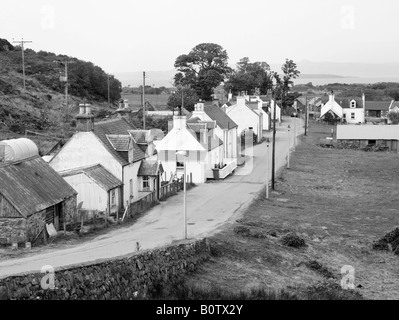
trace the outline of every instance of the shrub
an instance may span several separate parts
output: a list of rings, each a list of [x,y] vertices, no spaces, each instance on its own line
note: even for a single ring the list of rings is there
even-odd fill
[[[399,254],[399,227],[396,227],[395,229],[389,232],[383,237],[373,243],[372,248],[375,250],[389,250],[389,245],[393,246],[392,247],[392,252],[393,250],[395,254]]]
[[[234,229],[234,233],[244,236],[250,236],[251,233],[249,228],[248,228],[244,226],[236,226]]]
[[[281,241],[283,245],[296,248],[305,247],[306,245],[305,240],[294,233],[289,233],[281,238]]]

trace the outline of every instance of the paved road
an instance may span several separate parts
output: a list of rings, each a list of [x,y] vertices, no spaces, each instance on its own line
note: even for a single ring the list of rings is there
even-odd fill
[[[133,225],[126,228],[111,231],[105,235],[100,236],[87,243],[64,249],[48,249],[38,254],[22,258],[18,258],[0,262],[0,278],[14,274],[40,270],[43,265],[50,265],[55,268],[119,256],[131,253],[136,250],[136,242],[140,243],[142,249],[155,248],[183,238],[183,192],[177,194],[153,208]],[[236,169],[235,174],[220,182],[208,183],[199,185],[187,192],[187,208],[188,238],[198,238],[210,235],[218,231],[229,222],[233,221],[241,214],[251,201],[264,187],[266,176],[266,143],[253,147],[253,157],[242,167]],[[303,132],[302,119],[290,118],[285,118],[283,123],[277,127],[276,144],[276,167],[280,168],[286,164],[288,148],[288,140],[293,146],[294,140],[293,121],[297,121],[297,135]],[[291,124],[291,138],[288,139],[287,124]],[[271,137],[271,133],[266,133],[265,137]],[[271,158],[271,143],[270,145],[270,160]]]

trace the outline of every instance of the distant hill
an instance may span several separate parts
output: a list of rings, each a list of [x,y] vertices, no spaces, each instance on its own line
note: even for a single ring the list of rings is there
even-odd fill
[[[376,78],[391,77],[399,77],[399,63],[347,63],[325,62],[316,62],[305,60],[303,60],[298,62],[296,61],[298,69],[303,74],[314,74],[321,75],[319,74],[332,75],[339,75],[339,77],[372,77]],[[281,71],[281,64],[272,64],[271,68],[276,71]]]
[[[336,75],[328,74],[305,74],[301,73],[299,77],[301,79],[327,79],[332,78],[330,79],[344,78],[348,78],[348,77]]]

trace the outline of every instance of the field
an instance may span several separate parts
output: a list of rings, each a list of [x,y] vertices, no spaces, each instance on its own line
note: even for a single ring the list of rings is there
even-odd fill
[[[169,95],[165,94],[156,95],[154,94],[145,94],[145,99],[150,102],[153,106],[158,107],[165,107],[167,104],[167,100],[168,102]],[[142,103],[142,98],[140,94],[123,94],[120,96],[124,99],[127,99],[129,102],[129,106],[134,108],[138,108],[141,107]]]
[[[236,294],[243,290],[249,292],[254,289],[279,290],[287,290],[294,292],[308,286],[329,282],[340,286],[342,277],[341,268],[345,265],[351,265],[355,271],[355,291],[367,299],[399,299],[399,257],[389,251],[377,251],[372,249],[372,243],[399,225],[399,190],[398,186],[399,154],[387,152],[370,152],[343,149],[339,150],[318,147],[319,140],[329,135],[332,126],[311,123],[308,136],[301,138],[300,144],[291,158],[290,169],[283,169],[276,183],[276,189],[267,200],[262,192],[242,216],[218,234],[210,238],[214,253],[212,259],[201,267],[199,271],[189,277],[186,282],[192,286],[213,287],[219,288],[226,293]],[[292,231],[305,240],[306,246],[301,248],[295,248],[282,245],[281,238]]]

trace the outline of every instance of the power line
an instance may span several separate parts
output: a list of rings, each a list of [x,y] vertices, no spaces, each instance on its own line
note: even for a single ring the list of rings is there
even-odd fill
[[[23,37],[22,40],[17,41],[13,41],[13,43],[19,43],[21,45],[22,57],[22,62],[23,78],[23,83],[24,91],[26,91],[25,77],[25,73],[24,58],[24,43],[32,43],[32,41],[23,40]]]

